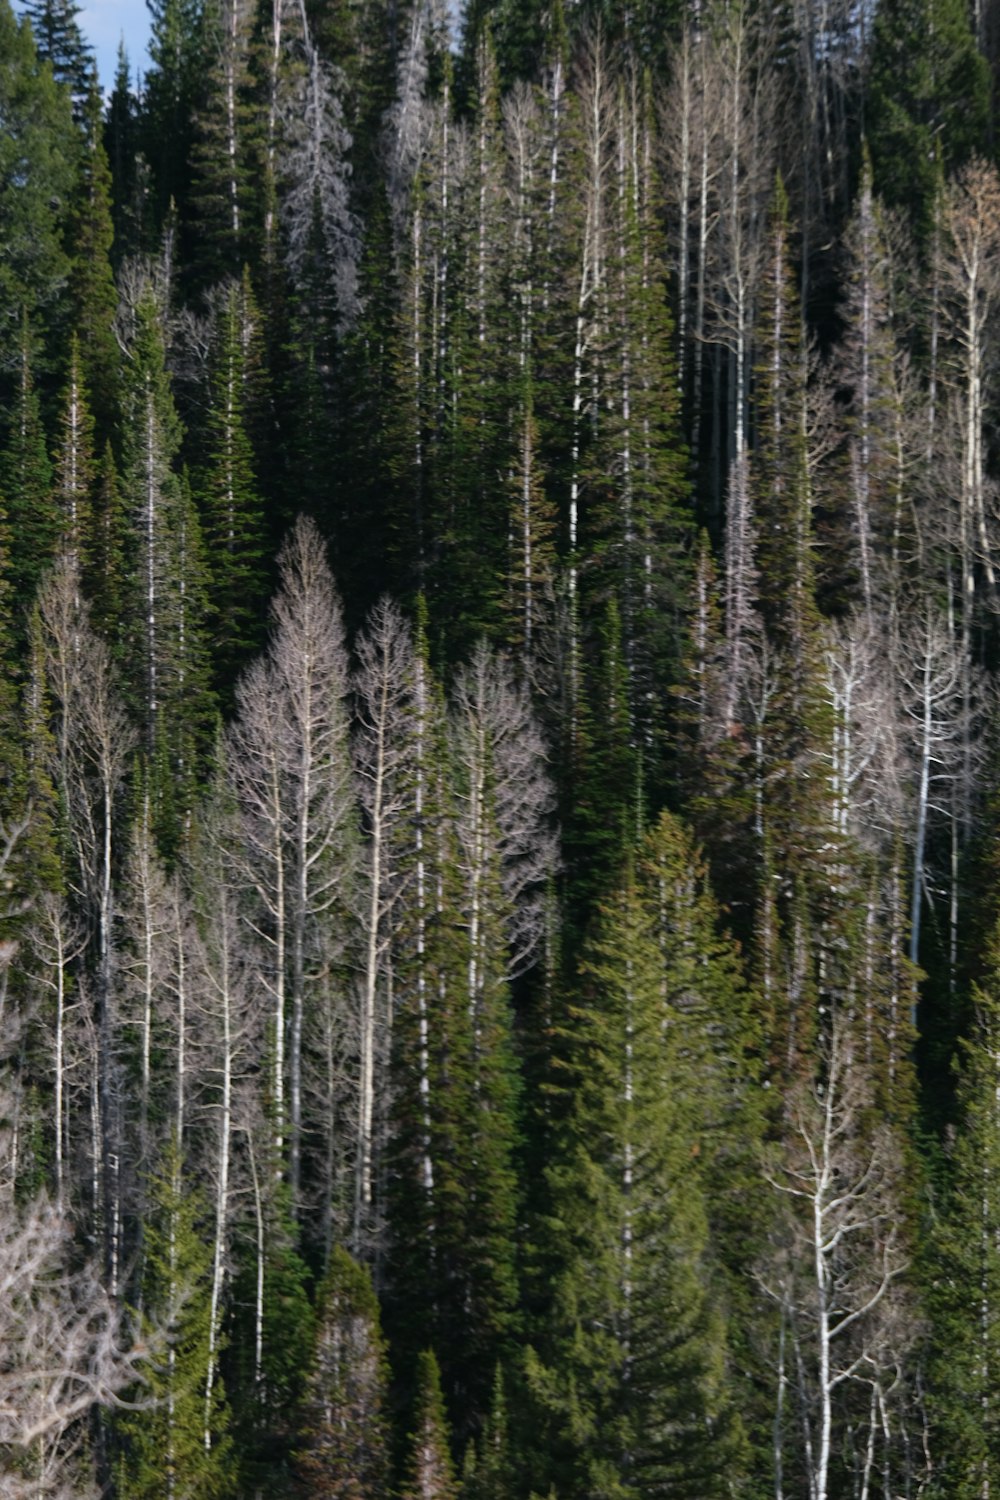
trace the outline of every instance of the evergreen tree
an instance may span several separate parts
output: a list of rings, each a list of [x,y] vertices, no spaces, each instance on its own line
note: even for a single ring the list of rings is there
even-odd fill
[[[62,237],[66,204],[70,197],[77,154],[76,139],[67,96],[38,57],[29,21],[17,21],[8,0],[1,0],[0,15],[0,117],[5,123],[0,135],[0,346],[9,351],[20,348],[17,326],[27,308],[32,319],[51,312],[66,276],[69,263]],[[2,368],[9,368],[9,353]]]
[[[930,1308],[934,1322],[931,1415],[938,1433],[941,1490],[961,1500],[975,1500],[993,1487],[1000,1472],[1000,1412],[997,1408],[995,1371],[1000,1354],[1000,1257],[996,1231],[1000,1218],[997,1167],[1000,1138],[998,1108],[1000,1069],[1000,938],[995,931],[987,947],[988,972],[974,992],[975,1018],[972,1033],[963,1046],[959,1093],[961,1128],[952,1155],[948,1204],[930,1248]]]
[[[210,285],[225,276],[237,276],[260,229],[260,214],[255,212],[254,170],[257,160],[254,123],[259,114],[251,97],[251,33],[254,9],[248,0],[211,0],[205,8],[203,24],[207,46],[214,60],[205,80],[205,96],[199,104],[192,165],[195,184],[193,192],[193,242],[203,281]]]
[[[117,268],[127,256],[136,254],[147,246],[150,205],[145,201],[149,190],[149,166],[140,149],[141,126],[138,99],[132,85],[128,55],[122,41],[119,46],[114,85],[108,102],[104,133],[104,144],[110,173],[113,234],[113,263]]]
[[[95,73],[90,76],[84,111],[80,171],[73,202],[66,242],[74,251],[68,286],[79,358],[92,403],[99,442],[110,436],[117,411],[120,358],[113,325],[118,302],[112,268],[112,252],[115,232],[113,220],[112,177],[102,135],[102,102]]]
[[[876,191],[889,203],[913,214],[917,231],[926,239],[931,229],[933,201],[939,178],[986,149],[990,120],[989,66],[978,48],[970,23],[970,12],[961,0],[887,0],[876,13],[872,44],[866,118]]]
[[[152,233],[156,235],[174,207],[184,216],[189,194],[188,169],[195,129],[195,112],[200,99],[205,67],[203,8],[200,0],[152,0],[151,10],[150,67],[145,78],[141,126],[142,151],[151,171]]]
[[[53,75],[57,83],[66,85],[75,103],[82,104],[89,92],[94,67],[91,50],[84,41],[78,21],[81,8],[70,0],[25,0],[22,13],[30,20],[39,58],[51,64]]]
[[[264,550],[262,506],[255,479],[254,460],[246,424],[248,376],[245,331],[256,313],[252,306],[244,307],[246,288],[231,284],[219,316],[211,359],[211,397],[203,434],[204,462],[197,479],[197,493],[208,566],[208,601],[211,612],[212,658],[217,681],[225,694],[233,688],[238,671],[261,640],[265,581],[263,568]]]
[[[33,347],[27,316],[23,317],[18,354],[18,383],[16,400],[13,404],[0,469],[0,492],[5,497],[10,535],[10,582],[14,615],[17,624],[30,608],[41,573],[54,552],[61,522],[52,496],[52,477],[33,374]]]
[[[58,441],[55,456],[55,477],[54,494],[59,516],[59,550],[65,552],[82,577],[90,568],[94,545],[93,496],[95,476],[94,427],[82,374],[78,338],[74,335],[71,343],[68,376],[63,398]]]
[[[305,1393],[297,1465],[303,1494],[315,1500],[380,1500],[386,1491],[388,1458],[385,1407],[387,1367],[377,1302],[368,1273],[339,1247],[335,1249],[317,1297],[316,1341]]]
[[[117,1491],[123,1500],[152,1500],[165,1494],[185,1494],[193,1500],[224,1500],[233,1493],[233,1457],[227,1404],[221,1382],[216,1382],[207,1400],[204,1376],[208,1365],[211,1244],[204,1237],[202,1220],[208,1216],[195,1190],[185,1183],[179,1149],[170,1147],[152,1187],[151,1212],[144,1239],[142,1305],[150,1339],[163,1340],[163,1354],[147,1375],[150,1407],[119,1419],[123,1450],[118,1466]]]
[[[203,636],[205,575],[199,526],[186,478],[173,467],[182,436],[166,374],[159,312],[151,292],[146,290],[136,307],[123,406],[126,419],[121,487],[127,526],[125,565],[124,638],[133,710],[141,727],[153,778],[156,826],[169,846],[190,811],[198,754],[202,751],[208,715]]]
[[[401,1500],[457,1500],[458,1492],[453,1473],[438,1363],[432,1351],[421,1353],[418,1363],[413,1428],[409,1441],[409,1453]]]
[[[725,1314],[712,1252],[707,1207],[717,1116],[709,1101],[732,1087],[742,1067],[745,1038],[738,970],[712,931],[713,910],[692,884],[691,851],[665,814],[606,907],[584,965],[584,993],[569,1013],[574,1100],[549,1175],[557,1272],[542,1344],[528,1356],[527,1377],[541,1421],[535,1487],[611,1496],[725,1494],[746,1459],[727,1368]],[[723,1077],[705,1041],[699,1013],[717,1017],[729,1039]]]

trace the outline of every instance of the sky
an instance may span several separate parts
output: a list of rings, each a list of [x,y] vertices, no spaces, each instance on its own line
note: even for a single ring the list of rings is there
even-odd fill
[[[137,71],[144,72],[147,64],[146,51],[150,22],[150,17],[145,0],[86,0],[81,4],[78,22],[85,37],[95,52],[101,84],[106,91],[112,87],[117,61],[117,55],[120,38],[124,37],[133,80]]]

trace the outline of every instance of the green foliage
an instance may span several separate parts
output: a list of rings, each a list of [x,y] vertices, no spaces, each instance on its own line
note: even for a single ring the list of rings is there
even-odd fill
[[[919,233],[926,239],[931,229],[933,202],[941,178],[987,147],[990,117],[990,84],[988,64],[976,45],[965,0],[886,0],[876,11],[868,93],[867,127],[876,189],[888,203],[912,213]]]
[[[403,931],[406,957],[396,978],[400,996],[393,1041],[393,1106],[389,1211],[394,1230],[390,1244],[387,1319],[395,1351],[413,1363],[429,1341],[440,1351],[444,1387],[459,1441],[477,1429],[488,1408],[491,1375],[514,1330],[517,1287],[515,1260],[517,1185],[514,1162],[517,1092],[500,891],[495,866],[485,872],[476,916],[463,909],[456,813],[440,695],[431,678],[423,645],[411,773],[419,787],[420,869],[409,872],[426,893],[426,904],[411,911]],[[481,836],[487,849],[493,837],[487,825]]]
[[[112,195],[112,176],[103,139],[102,102],[95,76],[90,78],[85,104],[79,171],[71,208],[67,242],[73,252],[68,287],[77,352],[92,402],[100,441],[110,436],[117,409],[120,356],[112,325],[118,303],[112,268],[112,250],[115,236]]]
[[[727,1368],[725,1316],[707,1216],[709,1185],[726,1137],[718,1105],[726,1096],[739,1098],[747,1039],[745,1010],[735,958],[715,936],[711,899],[696,885],[690,848],[677,825],[664,814],[607,906],[584,965],[584,994],[570,1015],[575,1096],[559,1155],[549,1171],[553,1208],[548,1229],[560,1264],[542,1337],[527,1357],[526,1374],[541,1424],[534,1483],[541,1490],[551,1478],[565,1494],[722,1496],[746,1461]],[[707,1041],[704,1018],[711,1015],[721,1029],[714,1046]]]
[[[378,1304],[368,1272],[337,1246],[317,1295],[315,1347],[305,1392],[297,1462],[302,1494],[316,1500],[381,1500],[386,1488],[388,1459],[384,1406],[387,1371],[385,1347],[381,1332]]]
[[[144,1409],[122,1415],[117,1424],[123,1449],[119,1463],[117,1491],[122,1500],[153,1500],[181,1489],[192,1500],[225,1500],[234,1493],[234,1457],[229,1430],[229,1410],[222,1384],[216,1379],[209,1399],[205,1389],[209,1365],[212,1244],[203,1231],[210,1217],[196,1190],[185,1181],[179,1149],[171,1146],[151,1187],[151,1206],[143,1248],[142,1301],[145,1336],[155,1352],[144,1372],[144,1386],[134,1393]]]
[[[934,1325],[931,1414],[936,1433],[940,1467],[937,1493],[955,1496],[955,1500],[974,1500],[994,1487],[1000,1477],[1000,1411],[997,1406],[995,1373],[1000,1359],[1000,1255],[997,1234],[1000,1223],[1000,975],[1000,938],[995,930],[989,946],[990,970],[982,985],[973,990],[976,1011],[973,1033],[962,1048],[959,1096],[962,1128],[951,1155],[951,1182],[946,1209],[933,1238],[930,1256],[930,1305]]]
[[[51,313],[70,266],[62,241],[65,207],[70,195],[77,152],[68,96],[54,81],[50,69],[38,58],[29,21],[17,21],[8,0],[0,0],[0,179],[0,351],[0,378],[10,366],[10,354],[21,347],[16,329],[27,308],[33,322]]]
[[[458,1494],[449,1447],[448,1428],[441,1388],[440,1370],[433,1352],[427,1349],[418,1359],[413,1425],[409,1441],[409,1453],[401,1500],[457,1500]]]
[[[5,497],[10,537],[10,582],[15,628],[19,629],[34,597],[40,575],[54,553],[61,523],[52,495],[52,474],[33,376],[33,349],[26,314],[21,327],[17,396],[11,412],[5,446],[0,461],[0,491]]]
[[[84,100],[90,88],[93,65],[90,48],[85,44],[78,22],[81,8],[70,0],[25,0],[22,13],[30,20],[39,59],[50,63],[56,83],[66,85],[74,100]]]
[[[255,478],[254,458],[246,426],[246,404],[252,371],[247,369],[247,350],[258,315],[248,285],[231,284],[219,316],[214,348],[211,353],[211,396],[203,436],[204,459],[195,485],[208,568],[207,596],[211,617],[211,652],[216,679],[228,699],[239,671],[262,641],[264,608],[264,546],[262,505]]]

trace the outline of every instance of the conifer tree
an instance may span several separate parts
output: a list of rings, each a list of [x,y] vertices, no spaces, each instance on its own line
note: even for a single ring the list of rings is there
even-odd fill
[[[22,13],[30,19],[39,58],[51,64],[54,77],[58,83],[66,85],[75,103],[82,103],[90,89],[93,64],[91,51],[85,42],[78,21],[81,9],[71,0],[26,0]]]
[[[439,1366],[432,1351],[428,1350],[419,1355],[413,1425],[409,1441],[406,1475],[400,1500],[457,1500],[458,1493],[449,1448],[448,1427],[444,1409]]]
[[[943,1485],[959,1500],[973,1500],[993,1488],[1000,1473],[1000,1413],[997,1409],[995,1372],[1000,1351],[1000,1266],[996,1230],[1000,1217],[997,1169],[1000,1132],[998,1113],[998,1071],[1000,1067],[1000,1019],[998,985],[1000,946],[996,932],[989,939],[985,980],[974,990],[975,1018],[971,1034],[962,1047],[959,1092],[962,1126],[952,1154],[950,1196],[932,1245],[930,1307],[934,1321],[932,1417],[937,1431]]]
[[[695,1039],[699,1008],[721,1017],[734,1046],[728,1066],[730,1085],[741,1067],[739,975],[711,932],[711,910],[694,894],[686,844],[665,814],[643,847],[639,871],[630,866],[603,914],[584,966],[584,993],[571,1011],[574,1100],[549,1177],[558,1270],[541,1348],[529,1353],[526,1373],[543,1427],[535,1486],[611,1495],[723,1495],[746,1459],[727,1371],[725,1316],[710,1248],[706,1165],[713,1155],[708,1099],[719,1092],[718,1064]],[[715,958],[689,966],[701,943]],[[681,899],[662,908],[660,892],[671,890]]]
[[[368,1273],[338,1247],[333,1252],[328,1270],[318,1292],[315,1346],[305,1392],[297,1464],[302,1493],[311,1500],[378,1500],[387,1492],[388,1456],[385,1404],[387,1365],[377,1302]]]
[[[78,338],[75,334],[71,340],[69,365],[55,456],[55,475],[54,496],[59,514],[59,545],[81,577],[90,570],[93,556],[93,492],[95,477],[94,426],[82,373]]]
[[[198,755],[203,749],[208,707],[204,653],[205,574],[199,525],[186,476],[176,473],[175,462],[181,434],[165,368],[160,315],[151,291],[146,290],[136,306],[124,400],[125,424],[121,486],[127,524],[124,635],[132,707],[141,728],[154,786],[155,822],[169,845],[188,816]]]
[[[11,549],[9,574],[15,622],[29,609],[42,571],[53,556],[59,532],[59,517],[52,496],[52,475],[33,375],[33,344],[26,312],[23,318],[18,351],[18,373],[17,394],[11,410],[5,445],[0,462],[0,489],[6,504]]]
[[[147,246],[148,214],[150,206],[144,201],[149,185],[149,165],[140,150],[141,125],[138,100],[132,84],[128,54],[122,41],[119,45],[114,83],[108,103],[103,138],[110,176],[110,193],[113,230],[113,263],[116,268],[129,256],[137,254]]]
[[[985,149],[989,126],[989,69],[973,34],[968,9],[954,0],[890,0],[877,11],[872,42],[866,124],[871,148],[875,190],[890,204],[913,214],[917,231],[926,239],[931,229],[933,204],[938,179]]]
[[[203,281],[210,285],[225,276],[237,276],[259,231],[259,215],[254,215],[255,110],[249,106],[253,8],[246,0],[211,0],[204,8],[203,24],[206,43],[213,61],[204,79],[204,97],[199,102],[191,166],[195,182],[192,205],[199,267]]]
[[[123,1449],[118,1468],[118,1492],[123,1500],[152,1500],[165,1494],[185,1493],[193,1500],[226,1500],[233,1492],[233,1460],[228,1407],[221,1384],[216,1382],[206,1407],[205,1375],[209,1342],[211,1245],[203,1237],[201,1220],[204,1209],[194,1188],[185,1183],[178,1146],[170,1146],[153,1188],[151,1211],[144,1242],[142,1306],[150,1330],[160,1327],[165,1348],[161,1359],[149,1372],[148,1383],[155,1405],[120,1419]]]
[[[62,238],[65,207],[70,197],[77,152],[68,94],[57,86],[49,69],[39,60],[29,21],[17,21],[8,0],[0,4],[0,55],[5,61],[0,77],[0,110],[5,125],[0,137],[0,335],[8,350],[18,346],[17,325],[28,309],[33,322],[52,311],[69,265]]]
[[[151,234],[157,235],[173,206],[181,212],[186,206],[189,186],[187,177],[204,66],[203,7],[199,0],[154,0],[151,9],[150,67],[145,77],[141,138],[143,153],[151,168],[152,215]]]
[[[244,330],[254,310],[241,308],[241,288],[233,282],[229,288],[218,321],[211,359],[211,397],[203,435],[204,461],[197,478],[197,494],[208,567],[208,602],[211,613],[212,662],[222,693],[230,692],[238,672],[261,639],[263,622],[264,548],[262,504],[255,476],[254,458],[247,430],[246,410],[249,382]]]
[[[84,112],[79,175],[75,190],[67,238],[73,254],[68,290],[73,311],[74,333],[78,341],[78,356],[93,406],[99,444],[109,437],[118,408],[120,361],[113,325],[117,302],[112,266],[115,232],[113,219],[112,176],[103,139],[102,122],[102,101],[95,73],[90,76]]]

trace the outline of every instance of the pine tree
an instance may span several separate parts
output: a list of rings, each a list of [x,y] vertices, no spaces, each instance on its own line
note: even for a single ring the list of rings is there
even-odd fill
[[[30,20],[39,58],[50,63],[56,83],[66,85],[75,103],[82,104],[90,89],[94,65],[91,50],[85,42],[78,23],[81,8],[70,0],[26,0],[22,12]]]
[[[209,716],[204,649],[205,571],[199,525],[186,477],[174,468],[181,432],[166,373],[159,311],[151,292],[145,292],[136,308],[124,402],[125,421],[121,491],[127,521],[124,647],[130,678],[131,705],[140,725],[153,780],[156,826],[169,847],[188,816]]]
[[[328,1270],[317,1295],[316,1341],[305,1393],[297,1463],[302,1493],[311,1500],[380,1500],[386,1491],[388,1459],[385,1402],[387,1366],[377,1302],[368,1273],[338,1247],[333,1252]]]
[[[199,102],[205,64],[203,10],[200,0],[154,0],[151,10],[150,68],[146,74],[141,122],[141,146],[152,173],[152,233],[155,237],[175,207],[183,217],[189,194],[188,172],[195,127],[195,111]]]
[[[875,189],[891,206],[899,206],[913,215],[917,230],[925,240],[930,233],[937,180],[985,149],[989,128],[989,67],[976,45],[967,8],[958,0],[889,0],[877,12],[872,43],[866,124],[871,150]]]
[[[55,476],[54,495],[59,514],[59,550],[65,552],[82,577],[91,565],[94,539],[93,514],[93,494],[95,477],[94,426],[82,373],[78,339],[75,334],[71,342],[68,375],[63,397],[60,427],[55,455]]]
[[[225,276],[236,276],[250,256],[250,247],[259,232],[260,215],[254,212],[255,110],[249,106],[253,8],[247,0],[211,0],[205,7],[203,25],[207,45],[214,60],[205,80],[205,97],[199,104],[192,164],[195,183],[192,204],[197,262],[204,282],[210,285]]]
[[[119,46],[114,84],[108,103],[103,139],[110,176],[110,196],[113,230],[113,263],[116,268],[128,257],[147,247],[149,206],[145,201],[149,186],[149,166],[140,150],[141,125],[138,100],[132,85],[128,55],[123,40]]]

